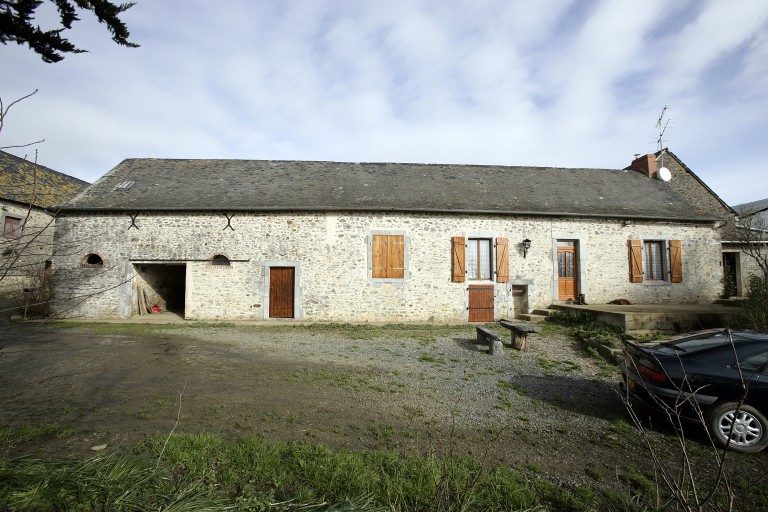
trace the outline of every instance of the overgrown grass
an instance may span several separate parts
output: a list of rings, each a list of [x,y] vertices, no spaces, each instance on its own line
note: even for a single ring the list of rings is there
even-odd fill
[[[230,509],[256,511],[312,510],[317,511],[417,511],[560,510],[609,510],[613,501],[603,496],[614,495],[624,499],[620,493],[596,493],[586,488],[565,489],[540,478],[533,480],[518,471],[505,467],[488,468],[470,457],[410,456],[393,451],[352,452],[332,450],[323,446],[270,442],[253,436],[232,441],[210,433],[154,436],[131,452],[82,460],[21,458],[0,460],[0,510],[27,510],[42,511],[65,510],[164,510],[173,511]],[[386,435],[386,426],[374,425],[378,429]]]
[[[555,311],[549,315],[547,322],[550,322],[567,326],[571,335],[580,340],[593,340],[602,345],[613,348],[621,348],[624,340],[628,339],[628,335],[624,329],[595,320],[594,315],[588,311],[577,311],[570,310],[566,311]]]

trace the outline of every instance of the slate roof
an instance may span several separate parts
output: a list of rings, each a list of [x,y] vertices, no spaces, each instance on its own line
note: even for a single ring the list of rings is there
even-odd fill
[[[42,208],[49,208],[71,199],[88,186],[87,182],[34,163],[0,150],[0,198],[22,204],[27,205],[31,204]]]
[[[636,172],[623,170],[390,163],[354,163],[303,161],[128,159],[121,163],[61,209],[67,211],[369,211],[477,213],[664,219],[695,221],[718,220],[712,213],[699,210],[659,180],[647,178]],[[134,181],[128,190],[117,190],[121,183]]]
[[[768,198],[765,199],[747,203],[740,204],[733,207],[734,210],[740,215],[749,215],[768,210]]]

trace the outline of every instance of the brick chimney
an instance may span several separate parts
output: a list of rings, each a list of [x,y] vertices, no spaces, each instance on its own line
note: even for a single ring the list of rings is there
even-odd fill
[[[639,157],[633,160],[629,168],[648,177],[656,177],[657,173],[657,169],[656,154],[651,153]]]

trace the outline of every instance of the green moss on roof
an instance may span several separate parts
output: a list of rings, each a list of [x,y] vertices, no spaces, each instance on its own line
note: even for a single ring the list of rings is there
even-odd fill
[[[44,208],[49,208],[70,200],[87,187],[88,183],[82,180],[69,176],[2,151],[0,151],[0,198],[25,204],[30,204]]]

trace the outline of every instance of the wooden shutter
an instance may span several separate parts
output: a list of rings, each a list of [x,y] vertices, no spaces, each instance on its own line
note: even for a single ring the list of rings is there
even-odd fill
[[[7,238],[16,239],[20,238],[21,234],[21,219],[12,217],[5,217],[4,224],[4,234]]]
[[[673,283],[682,283],[682,261],[681,240],[669,240],[670,262],[670,281]]]
[[[642,240],[629,240],[629,262],[630,282],[635,283],[643,282],[642,250]]]
[[[371,278],[386,278],[387,241],[385,235],[373,235],[372,240],[372,271]]]
[[[371,278],[404,278],[404,257],[405,247],[403,235],[373,235],[372,237]]]
[[[508,238],[496,238],[496,281],[500,283],[505,283],[509,281],[509,272],[508,249]]]
[[[465,262],[465,249],[466,243],[464,237],[452,237],[452,273],[451,282],[464,282],[466,273]]]
[[[387,278],[404,278],[404,249],[405,247],[403,235],[387,235]]]

